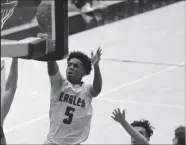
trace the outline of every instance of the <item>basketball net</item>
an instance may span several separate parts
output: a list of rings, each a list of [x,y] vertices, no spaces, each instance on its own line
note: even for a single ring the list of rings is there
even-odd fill
[[[3,3],[2,1],[1,4],[1,31],[6,21],[11,17],[18,2],[17,0],[9,1],[11,0],[5,0],[7,1]]]
[[[2,2],[2,0],[1,1],[1,31],[5,23],[12,15],[14,11],[14,9],[16,6],[18,2],[17,0],[9,1],[11,0],[6,0],[6,2]],[[5,71],[4,60],[1,59],[1,96],[4,92],[5,82],[6,82]]]

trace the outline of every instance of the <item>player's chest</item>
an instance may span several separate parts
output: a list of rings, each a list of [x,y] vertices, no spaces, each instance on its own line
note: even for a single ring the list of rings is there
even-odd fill
[[[82,108],[84,108],[89,105],[91,100],[90,99],[87,95],[87,92],[81,87],[76,88],[69,86],[70,87],[65,87],[61,88],[59,92],[55,95],[57,95],[55,98],[54,103],[65,104]]]

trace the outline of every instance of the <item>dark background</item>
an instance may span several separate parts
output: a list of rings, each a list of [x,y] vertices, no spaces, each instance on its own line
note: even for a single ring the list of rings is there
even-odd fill
[[[89,16],[93,17],[93,21],[90,22],[92,23],[86,23],[84,19],[82,17],[80,13],[69,17],[69,35],[74,34],[89,29],[116,21],[136,15],[150,11],[173,3],[181,1],[182,0],[122,0],[117,3],[104,8],[105,9],[95,9],[94,11],[87,13],[87,16]],[[40,4],[41,0],[18,0],[19,2],[16,8],[15,9],[13,16],[8,20],[7,21],[3,29],[7,29],[12,27],[19,26],[26,23],[31,23],[31,22],[35,17],[38,5]],[[12,33],[1,37],[4,39],[17,40],[23,39],[26,37],[34,37],[39,33],[41,32],[39,28],[37,27],[32,27],[34,28],[26,29],[20,32]],[[102,18],[98,21],[95,17],[99,17]],[[82,2],[78,5],[79,8],[83,4]]]

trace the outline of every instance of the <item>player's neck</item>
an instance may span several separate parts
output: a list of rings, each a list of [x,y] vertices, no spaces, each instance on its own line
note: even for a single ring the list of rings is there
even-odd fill
[[[82,85],[82,81],[80,80],[76,81],[70,81],[70,83],[74,86],[81,86]]]

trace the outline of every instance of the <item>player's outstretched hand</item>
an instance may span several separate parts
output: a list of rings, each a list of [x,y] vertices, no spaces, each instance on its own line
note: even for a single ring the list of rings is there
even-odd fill
[[[48,39],[48,34],[44,33],[39,33],[38,32],[37,37],[39,37],[43,39]]]
[[[94,65],[95,66],[96,64],[97,66],[101,58],[102,52],[101,54],[102,49],[99,47],[97,50],[96,54],[94,55],[93,51],[92,53],[91,51],[91,59],[92,65]]]
[[[116,122],[121,123],[125,121],[125,110],[123,110],[122,114],[119,108],[118,109],[114,109],[113,113],[112,111],[113,115],[114,116],[111,116]]]
[[[55,48],[55,41],[50,39],[48,34],[44,33],[38,33],[37,36],[38,37],[42,39],[47,40],[48,46],[49,47]]]

